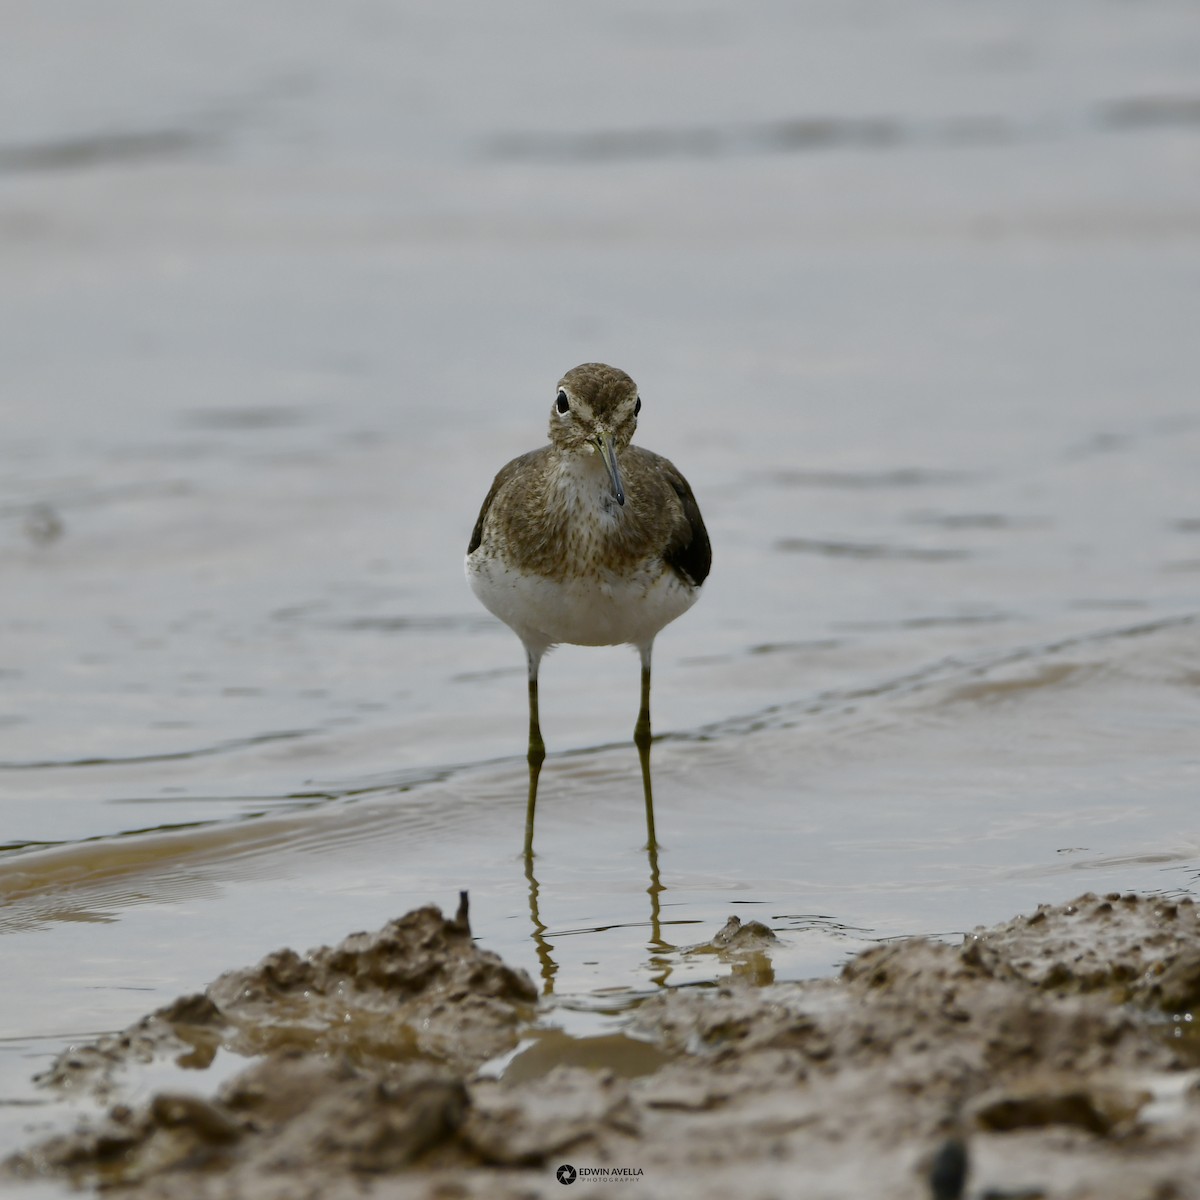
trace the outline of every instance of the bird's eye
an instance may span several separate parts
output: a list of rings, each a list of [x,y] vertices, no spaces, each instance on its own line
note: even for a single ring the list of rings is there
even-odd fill
[[[638,396],[635,403],[634,411],[634,415],[637,416],[640,412],[642,405],[640,396]]]
[[[568,411],[570,406],[567,395],[564,390],[559,390],[556,400],[556,408],[559,414],[564,414]]]

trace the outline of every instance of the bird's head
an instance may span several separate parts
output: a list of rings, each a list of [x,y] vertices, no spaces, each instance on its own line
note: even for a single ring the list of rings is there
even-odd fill
[[[623,506],[625,497],[617,455],[629,445],[635,430],[641,403],[636,384],[624,371],[599,363],[586,363],[572,369],[559,381],[551,413],[549,433],[551,443],[559,449],[574,453],[599,453],[610,476],[615,499]]]

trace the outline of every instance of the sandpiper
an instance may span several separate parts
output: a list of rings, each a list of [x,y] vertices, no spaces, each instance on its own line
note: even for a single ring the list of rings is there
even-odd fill
[[[471,587],[482,604],[517,633],[527,650],[531,800],[545,751],[538,718],[538,669],[545,651],[558,642],[592,646],[632,644],[641,657],[641,704],[633,738],[642,754],[649,806],[648,750],[651,738],[649,703],[652,644],[659,631],[693,605],[710,570],[712,549],[691,487],[670,461],[630,443],[642,404],[635,383],[624,371],[595,362],[573,368],[559,381],[550,414],[549,445],[517,457],[501,469],[485,499],[469,543],[465,567]]]

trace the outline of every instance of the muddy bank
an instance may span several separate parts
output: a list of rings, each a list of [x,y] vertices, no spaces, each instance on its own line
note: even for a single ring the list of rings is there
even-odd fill
[[[574,1174],[571,1195],[894,1197],[1091,1197],[1127,1200],[1200,1197],[1200,1051],[1191,1035],[1193,1010],[1200,1006],[1200,919],[1191,901],[1086,895],[968,936],[959,947],[917,939],[876,947],[850,961],[839,979],[761,986],[775,937],[763,926],[732,923],[696,951],[719,955],[731,972],[718,987],[658,992],[631,1013],[622,1031],[587,1039],[536,1029],[536,992],[530,980],[472,942],[465,907],[450,921],[432,907],[304,956],[283,950],[153,1014],[125,1032],[64,1053],[44,1078],[45,1087],[94,1097],[98,1115],[7,1160],[9,1177],[57,1176],[136,1198],[526,1197],[563,1194],[562,1166]],[[131,1071],[165,1057],[196,1070],[195,1084],[131,1105],[121,1098]],[[208,1088],[202,1068],[229,1053],[248,1057],[245,1069]],[[479,1068],[520,1046],[503,1071]]]

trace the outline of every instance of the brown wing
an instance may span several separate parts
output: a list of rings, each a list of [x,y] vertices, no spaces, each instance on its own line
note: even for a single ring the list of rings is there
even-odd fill
[[[673,530],[663,557],[668,566],[687,582],[698,588],[708,576],[711,565],[711,546],[699,508],[689,484],[673,465],[664,461],[662,471],[664,477],[678,497],[682,507],[682,518]]]
[[[471,536],[467,552],[468,556],[474,552],[481,544],[485,522],[490,509],[498,493],[514,474],[521,470],[528,460],[544,451],[536,450],[520,456],[506,464],[497,474],[489,491],[484,500]]]

